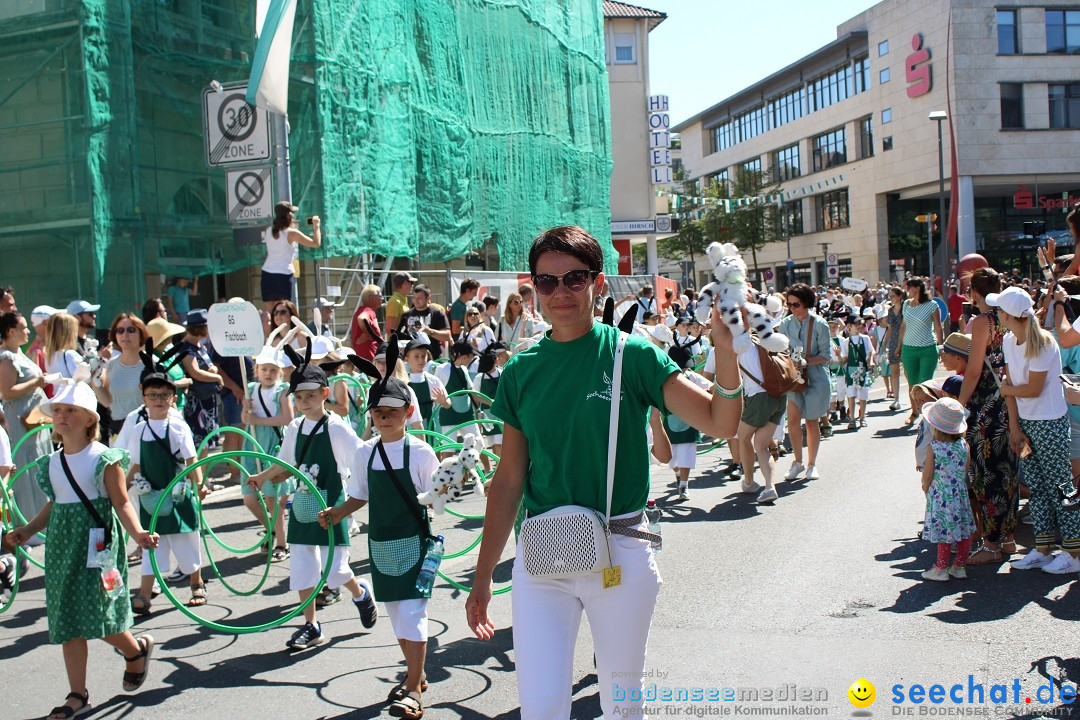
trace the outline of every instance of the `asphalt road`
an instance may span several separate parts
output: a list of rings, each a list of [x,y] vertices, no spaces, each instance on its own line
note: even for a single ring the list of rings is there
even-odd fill
[[[665,582],[652,626],[645,688],[701,688],[732,689],[742,700],[656,702],[653,717],[778,716],[792,708],[816,716],[851,717],[846,688],[861,677],[877,686],[877,702],[860,713],[881,717],[976,710],[990,717],[1066,716],[1072,705],[1038,704],[1036,690],[1055,681],[1080,682],[1080,643],[1076,631],[1080,608],[1079,578],[990,566],[971,569],[967,581],[924,582],[918,574],[933,562],[933,547],[917,539],[924,502],[913,466],[914,433],[899,428],[904,413],[890,413],[881,400],[871,403],[870,426],[856,432],[839,431],[822,445],[819,481],[780,483],[780,501],[764,507],[738,492],[738,481],[720,473],[728,454],[722,449],[701,458],[687,503],[674,501],[671,471],[654,466],[653,494],[665,511],[663,552],[658,559]],[[290,718],[385,718],[384,698],[404,666],[387,617],[368,633],[346,601],[319,612],[331,641],[309,652],[291,653],[283,647],[297,623],[257,634],[225,635],[198,627],[159,597],[153,615],[136,623],[138,632],[151,632],[159,642],[148,682],[137,695],[126,696],[120,688],[121,660],[102,642],[91,644],[89,684],[97,718],[283,717]],[[473,639],[464,621],[464,594],[442,585],[430,605],[428,718],[517,718],[509,596],[496,597],[492,612],[500,631],[491,643]],[[12,608],[0,618],[0,718],[40,717],[67,693],[60,648],[48,645],[42,576],[31,573]],[[252,597],[236,597],[212,580],[206,618],[245,625],[278,617],[293,605],[285,564],[271,566],[265,589]],[[962,684],[965,702],[969,675],[989,695],[993,684],[1008,685],[1007,703],[1000,705],[892,704],[893,686]],[[208,506],[208,520],[229,542],[252,544],[256,529],[234,489],[217,494]],[[587,621],[581,631],[575,663],[574,718],[600,717],[596,679]],[[225,578],[240,589],[252,589],[261,577],[260,557],[234,557],[211,545]],[[441,516],[436,524],[448,534],[448,550],[459,549],[476,537],[480,523]],[[353,540],[353,568],[361,576],[368,568],[363,535]],[[467,584],[473,556],[445,563],[452,576]],[[482,500],[470,499],[453,507],[462,512],[482,512]],[[1031,541],[1030,526],[1022,526],[1021,545]],[[508,580],[510,556],[500,569]],[[1013,679],[1021,685],[1013,702]],[[779,461],[783,473],[791,455]]]

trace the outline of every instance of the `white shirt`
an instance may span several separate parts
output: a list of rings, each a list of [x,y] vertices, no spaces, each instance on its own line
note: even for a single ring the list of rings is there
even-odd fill
[[[99,442],[92,442],[79,453],[65,456],[74,479],[90,501],[106,495],[99,491],[94,472],[100,457],[108,448]],[[59,451],[52,454],[49,465],[49,471],[56,504],[81,503],[80,498],[72,487],[63,469]]]
[[[263,234],[263,242],[267,248],[267,256],[261,269],[268,273],[293,275],[293,260],[298,258],[299,254],[298,244],[288,240],[291,229],[287,228],[280,230],[277,238],[273,237],[273,227],[268,227]]]
[[[46,373],[58,373],[67,378],[72,378],[78,366],[83,360],[79,353],[73,349],[55,352],[46,359]]]
[[[471,330],[468,336],[470,342],[476,349],[478,353],[481,353],[490,345],[495,342],[495,335],[489,325],[481,324]]]
[[[141,420],[140,413],[145,407],[141,405],[127,415],[115,442],[115,446],[126,449],[129,448],[132,436],[136,427]],[[170,420],[184,422],[182,413],[174,407],[170,407],[168,412]]]
[[[432,478],[439,466],[438,457],[428,444],[417,438],[408,435],[400,441],[383,444],[388,460],[395,469],[401,468],[403,462],[404,442],[409,441],[409,475],[416,493],[421,494],[433,488]],[[368,463],[370,458],[374,470],[384,469],[381,457],[375,449],[379,439],[372,439],[362,444],[355,454],[351,464],[351,472],[346,484],[346,492],[350,497],[365,501],[369,500],[368,479]],[[403,483],[405,479],[400,471],[398,477]]]
[[[712,373],[715,377],[715,352],[713,348],[710,348],[703,368],[703,372]]]
[[[167,420],[143,420],[139,421],[129,436],[126,448],[130,453],[132,465],[141,464],[141,441],[155,442],[152,432],[159,438],[164,438],[167,424],[168,430],[170,451],[176,456],[185,461],[195,457],[196,451],[191,431],[187,424],[172,417]]]
[[[873,364],[874,352],[872,343],[868,335],[860,334],[859,336],[849,338],[839,337],[839,357],[841,364],[847,364],[850,344],[854,341],[856,345],[861,344],[863,345],[868,365]]]
[[[10,440],[7,433],[2,426],[0,429],[0,468],[9,468],[14,467],[14,464],[11,452]]]
[[[279,384],[270,388],[266,388],[257,383],[251,395],[253,412],[256,417],[266,419],[277,416],[272,416],[267,414],[263,407],[264,403],[267,410],[273,412],[276,405],[279,407],[278,402],[278,395],[286,389],[287,385]]]
[[[339,474],[344,478],[347,474],[352,459],[361,442],[351,425],[334,413],[328,413],[328,419],[321,433],[329,432],[331,445]],[[302,424],[305,440],[318,423],[307,418],[302,414],[286,426],[277,458],[292,465],[297,466],[297,455],[301,448],[297,446]]]
[[[452,362],[446,362],[439,365],[436,369],[434,375],[441,383],[445,391],[449,382],[451,374],[451,370],[454,366]],[[461,366],[465,372],[467,381],[471,383],[471,377],[470,366]],[[478,362],[475,357],[473,363]]]
[[[428,382],[430,392],[438,388],[445,390],[445,385],[441,379],[432,373],[426,372],[421,373],[410,373],[408,383],[415,383]]]
[[[1046,377],[1040,396],[1033,398],[1016,398],[1019,417],[1026,420],[1055,420],[1065,415],[1068,409],[1066,404],[1060,375],[1062,371],[1060,351],[1056,341],[1051,338],[1041,354],[1031,360],[1025,357],[1026,342],[1022,345],[1018,344],[1014,335],[1010,332],[1004,336],[1002,343],[1009,380],[1012,385],[1027,385],[1030,372],[1046,372]]]
[[[750,397],[765,391],[762,386],[747,374],[751,373],[754,377],[762,379],[762,372],[760,358],[757,345],[753,344],[748,349],[738,355],[738,361],[743,382],[745,396]],[[714,351],[710,350],[709,358],[705,367],[705,371],[716,372],[710,369],[708,363],[712,363],[715,369]]]

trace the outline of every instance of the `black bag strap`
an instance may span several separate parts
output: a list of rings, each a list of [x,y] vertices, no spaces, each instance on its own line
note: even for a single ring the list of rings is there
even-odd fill
[[[149,417],[145,422],[145,426],[154,441],[164,449],[174,460],[177,465],[183,464],[177,453],[172,450],[171,444],[168,440],[169,436],[169,423],[167,419],[166,421],[164,437],[157,436],[153,429]]]
[[[404,488],[389,460],[384,448],[381,438],[377,444],[377,448],[385,470],[389,475],[395,487],[417,522],[421,533],[427,539],[435,539],[430,533],[428,524],[422,517],[418,502],[415,497],[410,497]],[[408,437],[406,437],[404,442],[408,442]]]
[[[272,416],[263,396],[261,385],[256,385],[255,389],[255,393],[259,400],[261,406],[267,418],[273,417]],[[270,426],[274,431],[278,441],[280,444],[282,437],[281,429],[277,426]]]
[[[307,435],[302,446],[300,454],[297,457],[297,465],[303,465],[311,443],[314,437],[327,423],[330,415],[324,415],[315,426],[310,434]],[[297,433],[302,436],[302,431],[304,419],[302,419]]]
[[[100,514],[93,505],[85,493],[74,478],[62,449],[59,452],[63,470],[68,480],[76,494],[98,527],[104,530],[105,545],[107,549],[111,544],[112,535],[111,528],[111,522],[107,525]]]

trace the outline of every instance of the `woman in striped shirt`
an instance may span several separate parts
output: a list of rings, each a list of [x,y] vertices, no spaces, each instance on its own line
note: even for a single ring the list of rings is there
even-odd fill
[[[943,343],[943,329],[938,307],[928,295],[925,279],[913,277],[906,281],[907,299],[903,306],[903,320],[900,327],[899,340],[901,347],[901,361],[909,389],[932,379],[938,362],[938,353],[937,346]],[[919,416],[919,408],[912,402],[910,416],[904,423],[911,426]]]

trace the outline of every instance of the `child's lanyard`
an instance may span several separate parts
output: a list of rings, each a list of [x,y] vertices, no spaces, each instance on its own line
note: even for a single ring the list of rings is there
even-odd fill
[[[307,435],[297,460],[298,465],[303,465],[310,445],[314,437],[326,424],[330,416],[325,413],[314,427],[311,433]],[[301,420],[298,431],[301,436],[304,435],[302,431],[305,418]]]
[[[112,535],[111,530],[111,523],[107,526],[103,519],[74,478],[62,449],[59,452],[63,471],[76,494],[98,527],[103,529],[105,546],[110,548]]]
[[[271,418],[272,416],[263,396],[261,386],[256,388],[256,394],[267,418]],[[275,426],[269,426],[273,429],[279,443],[281,440],[281,431],[279,427]]]

